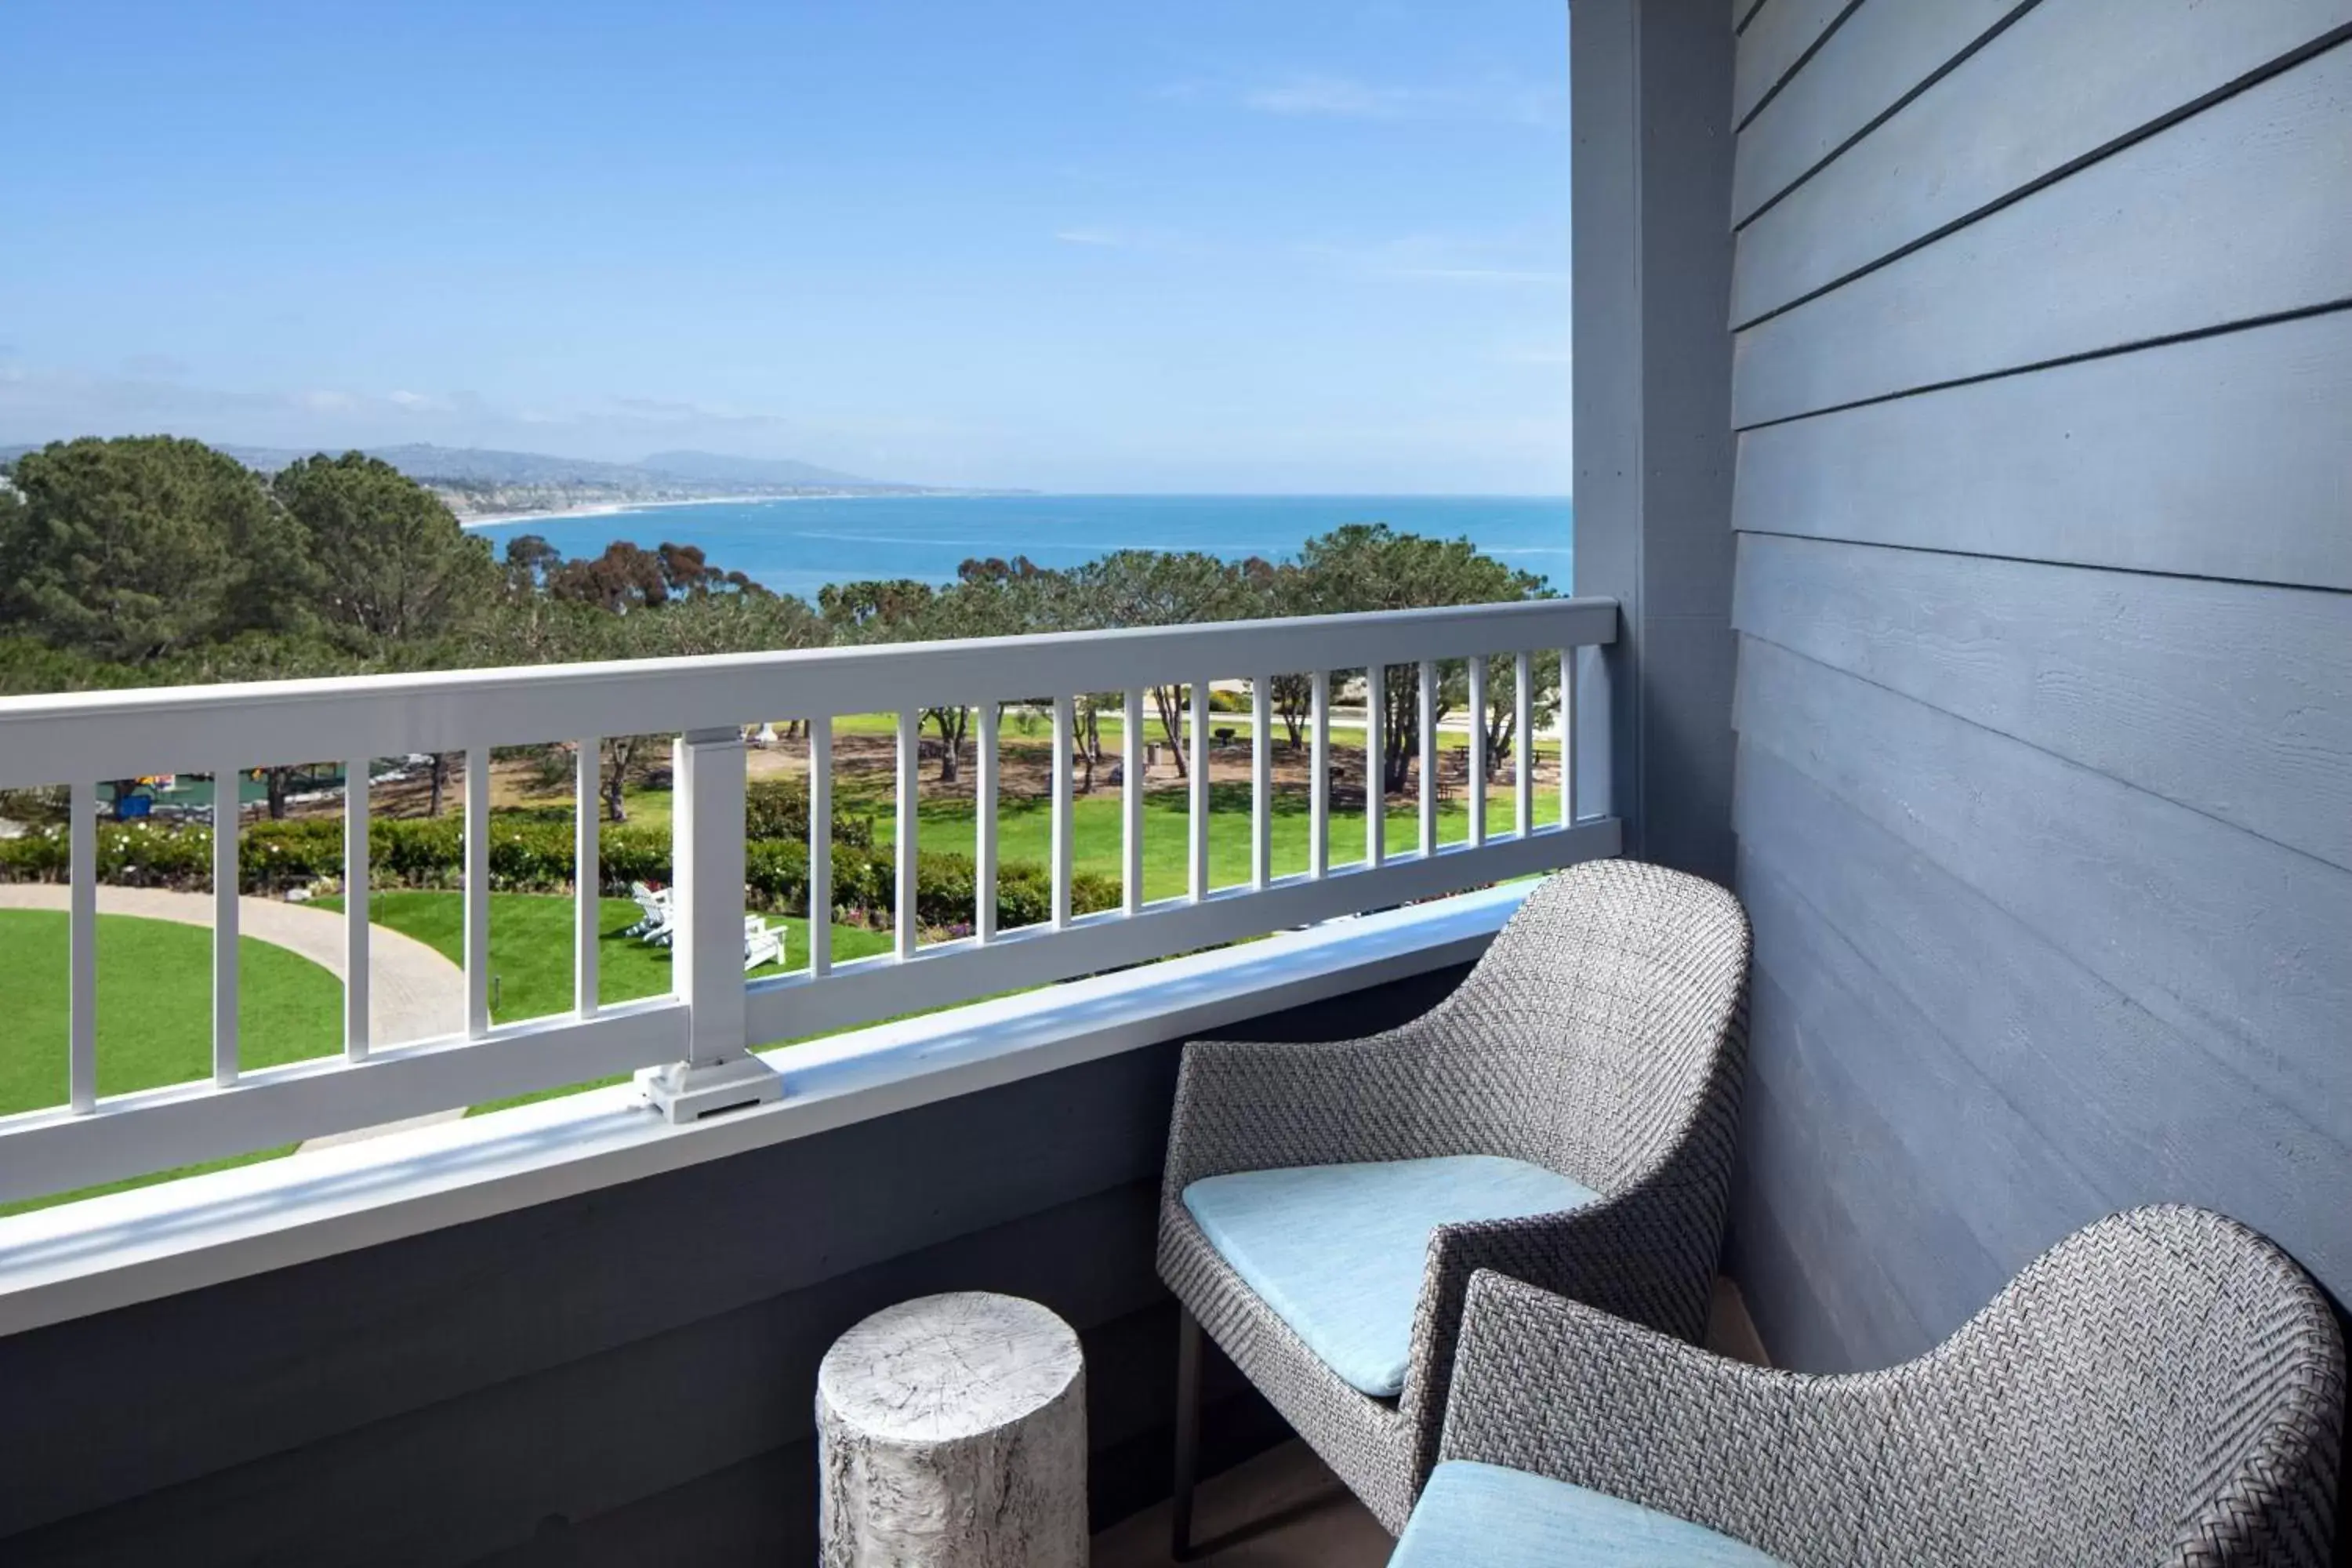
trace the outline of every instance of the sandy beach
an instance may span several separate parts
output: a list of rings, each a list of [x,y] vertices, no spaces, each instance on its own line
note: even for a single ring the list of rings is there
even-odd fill
[[[861,492],[803,491],[788,494],[751,494],[701,496],[674,499],[605,502],[563,509],[459,515],[460,525],[468,528],[493,526],[525,521],[586,518],[658,509],[720,504],[744,504],[782,500],[853,499]]]

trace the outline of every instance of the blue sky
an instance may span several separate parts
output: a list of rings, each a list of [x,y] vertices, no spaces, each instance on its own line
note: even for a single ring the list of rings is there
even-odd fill
[[[1062,489],[1564,493],[1569,488],[1569,151],[1565,0],[742,0],[738,4],[407,0],[382,5],[10,0],[0,110],[0,442],[162,429],[219,440],[298,447],[436,441],[622,459],[677,446],[805,459],[892,479]]]

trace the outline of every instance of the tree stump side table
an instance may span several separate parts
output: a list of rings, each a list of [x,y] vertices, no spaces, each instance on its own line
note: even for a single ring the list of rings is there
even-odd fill
[[[961,1292],[922,1298],[886,1309],[851,1329],[827,1352],[819,1369],[816,1406],[821,1472],[821,1563],[827,1568],[1083,1568],[1087,1560],[1085,1393],[1082,1356],[1076,1333],[1055,1314],[1033,1301],[992,1293]]]

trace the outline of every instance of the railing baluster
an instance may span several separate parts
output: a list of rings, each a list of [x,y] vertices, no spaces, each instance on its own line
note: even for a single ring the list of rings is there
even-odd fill
[[[920,713],[914,710],[902,710],[898,718],[896,786],[896,955],[902,960],[914,957],[919,942],[918,861],[919,827],[918,809]]]
[[[1385,863],[1385,769],[1386,667],[1374,662],[1366,668],[1365,785],[1366,816],[1366,865],[1376,868]]]
[[[979,705],[978,773],[975,818],[976,846],[974,928],[978,942],[984,944],[993,940],[997,931],[997,898],[999,840],[998,805],[1000,787],[1000,704],[992,700]]]
[[[1140,911],[1143,902],[1144,776],[1146,755],[1144,692],[1138,688],[1125,692],[1123,715],[1124,759],[1122,776],[1122,881],[1124,911],[1131,915]]]
[[[1578,651],[1572,647],[1561,651],[1562,676],[1559,710],[1561,772],[1559,786],[1561,826],[1573,827],[1579,819],[1577,777],[1579,752],[1576,736],[1574,688],[1578,668]]]
[[[638,1073],[639,1090],[671,1123],[681,1123],[780,1098],[783,1082],[775,1069],[749,1049],[749,1017],[742,961],[745,953],[746,744],[740,727],[731,724],[687,731],[675,744],[673,856],[677,874],[672,899],[677,926],[671,948],[673,994],[687,1009],[687,1058]]]
[[[68,784],[69,903],[65,1072],[47,1085],[53,1110],[0,1130],[0,1200],[142,1174],[142,1160],[198,1161],[635,1068],[646,1097],[678,1121],[774,1098],[781,1079],[748,1046],[1154,961],[1166,954],[1525,875],[1600,850],[1613,835],[1604,660],[1563,646],[1612,634],[1613,605],[1592,602],[1343,619],[1311,626],[1245,625],[920,650],[848,650],[712,670],[562,670],[378,685],[324,699],[305,689],[169,693],[127,738],[74,703],[0,699],[0,784],[37,784],[45,753],[55,777],[110,777],[176,756],[203,770],[215,754],[269,754],[254,734],[316,733],[344,771],[341,1058],[273,1067],[258,1035],[253,1072],[241,1065],[241,772],[214,772],[214,1075],[156,1090],[101,1091],[98,973],[108,838],[104,783]],[[828,918],[854,868],[832,848],[836,730],[809,722],[808,977],[748,986],[742,973],[744,741],[734,725],[678,737],[672,994],[601,1010],[601,826],[616,777],[591,735],[575,751],[574,999],[570,1016],[510,1024],[497,1001],[491,911],[496,740],[539,734],[623,731],[743,709],[754,687],[891,712],[897,753],[893,940],[900,963],[844,963]],[[464,1033],[419,1051],[373,1031],[372,748],[435,747],[459,820]],[[974,942],[931,945],[920,882],[925,701],[986,692],[1050,693],[1057,688],[1082,695],[1034,698],[1053,718],[1050,894],[1049,926],[1007,937],[997,930],[1006,825],[1008,760],[1002,704],[979,704]],[[1076,799],[1076,773],[1122,755],[1117,896],[1088,879],[1120,911],[1080,918],[1076,907],[1076,805],[1109,823],[1110,801]],[[1333,843],[1334,810],[1357,804],[1331,771],[1360,669],[1367,876],[1358,877],[1352,841]],[[1469,702],[1467,837],[1441,842],[1445,772],[1440,714],[1457,693]],[[1150,841],[1155,722],[1185,766],[1186,847]],[[1307,852],[1274,861],[1281,746],[1291,736],[1307,775]],[[1247,817],[1215,840],[1214,764],[1249,789]],[[1414,866],[1384,828],[1391,789],[1401,818],[1435,860]],[[1563,836],[1548,833],[1552,792],[1538,781],[1544,742],[1554,744]],[[1197,674],[1259,670],[1244,702]],[[1540,676],[1558,672],[1556,724],[1540,729]],[[1124,726],[1123,742],[1090,758],[1096,722]],[[1582,735],[1578,677],[1593,674],[1594,721]],[[1108,842],[1090,829],[1088,871],[1111,869]],[[1488,726],[1509,729],[1517,752],[1486,744]],[[1199,907],[1171,909],[1181,884]]]
[[[1272,880],[1270,829],[1272,785],[1271,770],[1272,716],[1271,704],[1271,676],[1252,677],[1252,887],[1262,890]]]
[[[594,1017],[600,1006],[601,871],[601,738],[590,735],[577,742],[575,777],[575,938],[574,1012],[582,1018]]]
[[[1329,867],[1329,723],[1330,672],[1319,669],[1313,673],[1311,695],[1309,870],[1312,877],[1318,879],[1328,877]]]
[[[97,1004],[97,799],[95,784],[85,781],[71,786],[69,895],[69,1106],[75,1112],[92,1112],[97,1103],[96,1009]]]
[[[1051,773],[1053,798],[1051,815],[1051,915],[1054,930],[1066,929],[1070,923],[1072,909],[1071,879],[1073,853],[1074,811],[1072,755],[1075,730],[1072,697],[1061,695],[1053,699],[1053,729],[1055,751]]]
[[[215,776],[213,867],[215,907],[213,956],[213,1047],[215,1084],[221,1088],[234,1086],[238,1077],[239,973],[238,903],[241,878],[238,850],[240,773],[233,766],[217,768]]]
[[[1209,681],[1202,679],[1191,682],[1188,795],[1189,896],[1196,904],[1210,893],[1210,844],[1211,804],[1209,744],[1212,710]]]
[[[1485,723],[1486,705],[1487,661],[1484,656],[1472,656],[1468,672],[1468,707],[1467,839],[1473,847],[1484,846],[1487,839],[1486,789],[1487,772]]]
[[[467,997],[467,1033],[477,1039],[488,1034],[491,1022],[489,1001],[489,846],[490,752],[487,746],[475,746],[466,752],[463,832],[463,949]]]
[[[344,1026],[346,1059],[355,1062],[366,1059],[372,1045],[370,926],[369,758],[361,755],[345,763],[345,806],[343,874],[344,901]]]
[[[1533,727],[1533,661],[1530,654],[1523,650],[1514,657],[1514,732],[1517,761],[1514,774],[1514,811],[1517,832],[1522,838],[1532,835],[1536,828],[1533,821],[1534,777],[1538,761],[1537,739]]]
[[[1418,716],[1419,815],[1418,826],[1421,855],[1425,858],[1436,853],[1438,816],[1436,671],[1435,661],[1423,660],[1419,667]]]
[[[828,973],[832,965],[831,928],[832,892],[833,739],[831,716],[807,719],[810,819],[808,827],[807,923],[810,974],[814,978]]]

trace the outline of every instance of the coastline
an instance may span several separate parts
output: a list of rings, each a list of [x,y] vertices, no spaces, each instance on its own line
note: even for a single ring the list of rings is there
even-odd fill
[[[700,496],[687,498],[604,502],[556,510],[459,515],[460,527],[469,529],[537,521],[554,521],[605,516],[666,508],[817,499],[836,500],[856,499],[864,492],[802,492],[784,494],[757,494]]]

